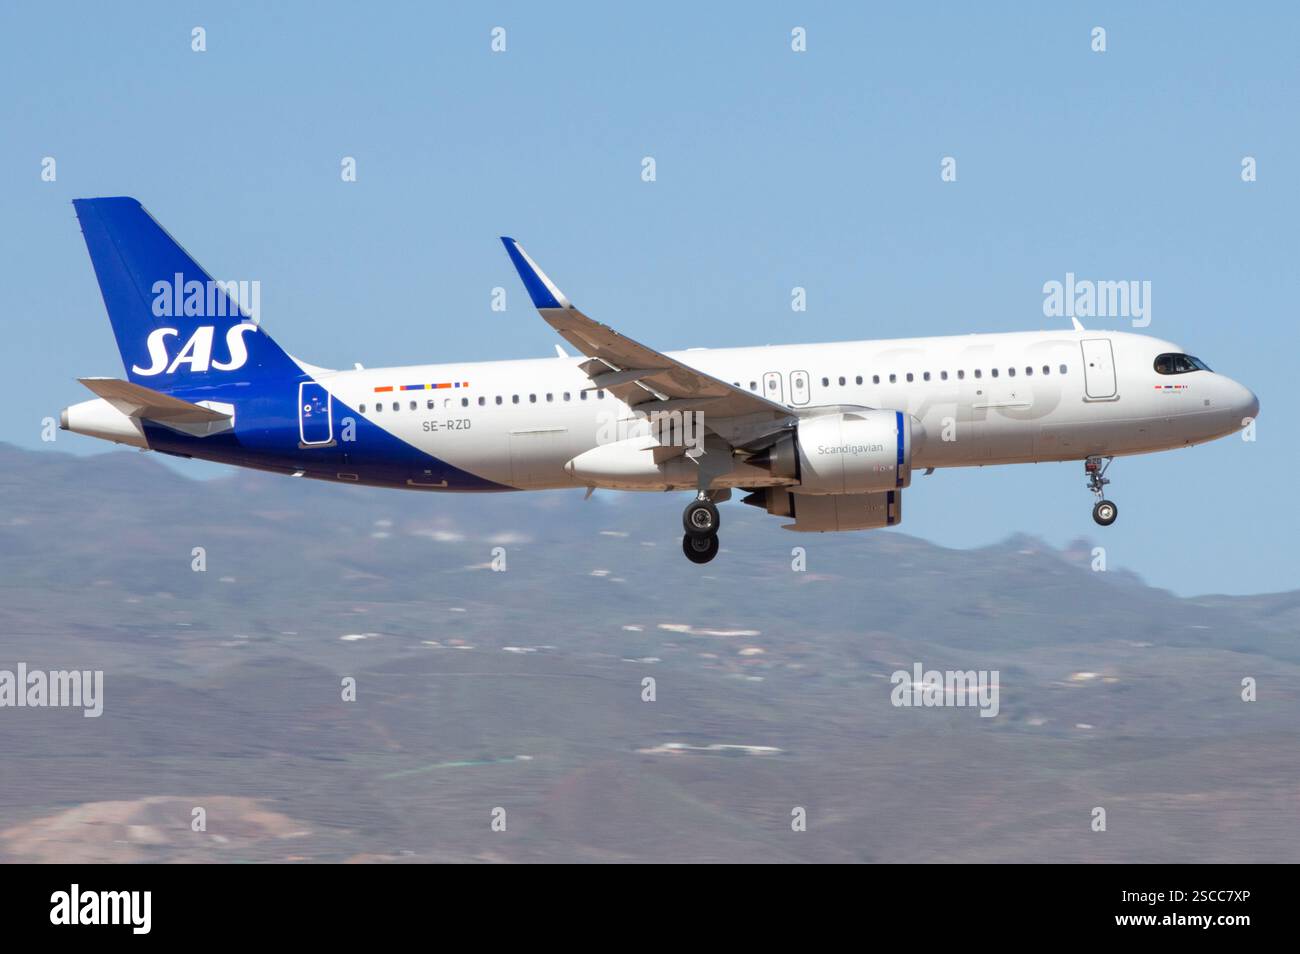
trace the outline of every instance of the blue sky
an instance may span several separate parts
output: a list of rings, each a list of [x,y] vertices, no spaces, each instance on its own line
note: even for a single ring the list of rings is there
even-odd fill
[[[1300,59],[1293,48],[1300,16],[1292,4],[671,4],[348,4],[326,14],[312,4],[6,4],[0,15],[0,270],[6,294],[2,440],[40,449],[40,419],[85,396],[74,378],[122,371],[69,200],[80,196],[134,194],[216,276],[260,280],[265,327],[295,355],[329,367],[548,356],[557,338],[533,313],[496,236],[513,234],[585,311],[660,349],[1047,328],[1042,283],[1065,276],[1152,281],[1152,334],[1175,341],[1261,395],[1258,441],[1228,439],[1200,448],[1115,462],[1111,493],[1123,512],[1114,528],[1096,529],[1078,463],[939,472],[909,490],[904,530],[951,546],[976,546],[1025,530],[1057,544],[1085,535],[1107,544],[1110,561],[1181,593],[1295,589],[1295,383]],[[56,449],[90,454],[104,445],[65,433]],[[957,182],[940,182],[941,157],[957,158]],[[807,28],[808,52],[790,51],[792,27]],[[357,182],[340,181],[341,157],[357,158]],[[808,311],[790,311],[790,289],[807,288]],[[1257,158],[1258,182],[1241,182],[1242,157]],[[508,311],[490,311],[491,288],[507,288]],[[490,52],[492,27],[506,28],[506,53]],[[656,158],[657,182],[641,181],[641,157]],[[1107,52],[1090,50],[1092,27],[1107,29]],[[207,29],[207,52],[191,51],[192,27]],[[57,159],[57,181],[41,182],[42,157]]]

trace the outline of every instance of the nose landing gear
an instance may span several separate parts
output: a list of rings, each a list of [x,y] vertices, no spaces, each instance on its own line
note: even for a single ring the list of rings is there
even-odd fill
[[[707,493],[702,492],[685,509],[683,516],[683,525],[685,532],[682,542],[683,552],[690,561],[697,564],[708,563],[716,556],[720,548],[717,532],[720,525],[720,515],[716,505]]]
[[[1118,510],[1116,504],[1103,498],[1104,487],[1111,481],[1104,476],[1114,457],[1104,458],[1093,456],[1086,459],[1084,467],[1089,489],[1098,499],[1093,509],[1093,520],[1101,526],[1109,526],[1117,520]]]

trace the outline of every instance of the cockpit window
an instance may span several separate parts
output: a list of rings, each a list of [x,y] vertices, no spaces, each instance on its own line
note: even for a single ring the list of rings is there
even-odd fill
[[[1186,373],[1199,370],[1210,371],[1211,369],[1200,359],[1186,354],[1170,353],[1158,355],[1154,363],[1154,368],[1157,373],[1169,375]]]

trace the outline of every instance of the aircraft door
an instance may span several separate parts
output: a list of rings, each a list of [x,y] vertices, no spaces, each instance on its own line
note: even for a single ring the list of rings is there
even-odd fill
[[[810,399],[809,380],[808,371],[791,371],[790,378],[791,404],[800,406],[808,404]]]
[[[766,372],[763,377],[763,396],[769,400],[779,403],[784,403],[782,381],[782,375],[778,372]]]
[[[1116,398],[1117,386],[1112,347],[1110,339],[1088,339],[1081,342],[1084,366],[1086,398],[1094,400],[1103,400]]]
[[[314,382],[304,382],[299,385],[298,406],[301,444],[305,446],[327,445],[332,443],[332,403],[331,396],[325,388]]]

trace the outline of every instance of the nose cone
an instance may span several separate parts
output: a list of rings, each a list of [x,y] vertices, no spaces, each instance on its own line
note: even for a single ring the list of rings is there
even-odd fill
[[[1233,401],[1233,406],[1243,426],[1247,419],[1253,419],[1257,417],[1260,409],[1260,403],[1257,396],[1248,388],[1233,381],[1236,392]]]
[[[1220,406],[1223,410],[1225,425],[1232,429],[1229,433],[1241,430],[1256,418],[1260,409],[1259,399],[1250,389],[1235,381],[1224,377],[1220,400]]]

